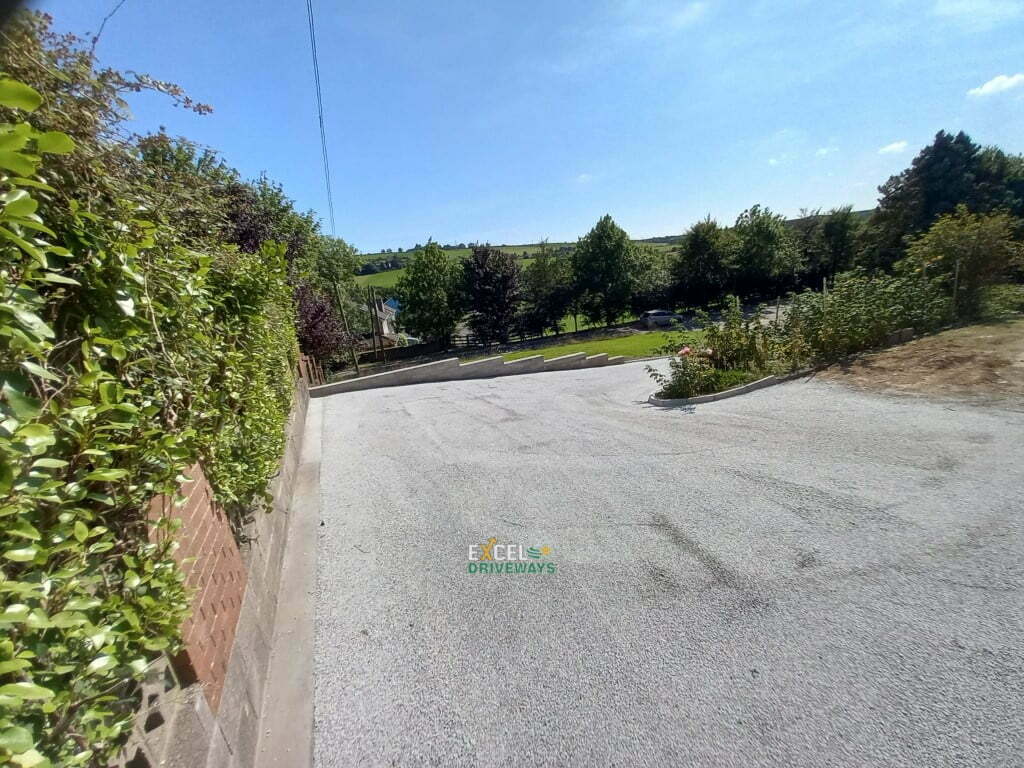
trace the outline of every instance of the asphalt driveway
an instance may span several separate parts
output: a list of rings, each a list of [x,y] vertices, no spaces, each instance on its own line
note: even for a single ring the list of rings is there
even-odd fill
[[[856,392],[837,384],[802,380],[689,410],[661,410],[643,403],[651,386],[641,363],[603,369],[401,387],[334,396],[324,400],[315,646],[315,765],[824,766],[1019,765],[1024,748],[1024,599],[1024,412]],[[539,573],[470,573],[469,548],[490,541],[542,551],[524,564],[551,563]]]

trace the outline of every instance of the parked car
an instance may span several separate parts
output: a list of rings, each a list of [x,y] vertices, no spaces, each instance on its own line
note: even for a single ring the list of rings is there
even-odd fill
[[[662,327],[669,326],[675,323],[683,321],[683,317],[681,315],[665,310],[656,309],[647,311],[641,314],[639,320],[642,325],[649,329],[657,327]]]

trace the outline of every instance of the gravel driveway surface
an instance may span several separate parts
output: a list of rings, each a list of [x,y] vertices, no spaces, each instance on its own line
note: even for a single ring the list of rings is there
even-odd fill
[[[315,640],[315,765],[744,766],[1010,766],[1024,760],[1024,600],[1024,412],[856,392],[836,384],[804,379],[690,410],[653,408],[644,402],[652,386],[640,363],[593,370],[373,390],[325,398]],[[550,548],[543,573],[469,573],[469,549],[494,537],[498,543]]]

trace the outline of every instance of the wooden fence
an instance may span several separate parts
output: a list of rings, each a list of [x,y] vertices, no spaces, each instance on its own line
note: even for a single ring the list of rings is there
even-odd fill
[[[325,378],[323,369],[320,363],[314,358],[303,354],[299,360],[299,375],[307,382],[308,386],[317,386],[325,383]]]

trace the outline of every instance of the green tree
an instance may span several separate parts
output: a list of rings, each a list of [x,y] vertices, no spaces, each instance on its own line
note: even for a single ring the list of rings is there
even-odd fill
[[[637,252],[637,270],[630,302],[630,310],[637,315],[647,310],[667,307],[672,304],[672,280],[669,254],[646,243],[635,245]]]
[[[405,328],[414,334],[447,346],[464,313],[462,301],[462,271],[460,265],[448,257],[436,243],[430,241],[410,258],[404,274],[395,288],[401,303],[400,321]]]
[[[955,292],[955,311],[959,317],[973,317],[979,313],[984,288],[999,279],[1012,267],[1021,264],[1022,246],[1015,239],[1015,231],[1022,223],[1005,212],[984,215],[971,213],[965,205],[959,205],[953,213],[940,217],[927,232],[909,242],[906,259],[899,265],[902,270],[920,271],[935,279],[941,277],[947,289]]]
[[[738,248],[738,240],[734,232],[721,226],[709,216],[690,227],[677,251],[672,269],[673,293],[676,301],[688,306],[704,306],[721,298],[727,285],[730,265],[735,261],[735,253]]]
[[[983,150],[962,131],[954,135],[940,130],[932,143],[921,151],[906,170],[892,177],[879,188],[879,204],[868,225],[861,263],[870,268],[887,268],[904,255],[906,239],[926,231],[938,217],[953,212],[961,202],[974,212],[982,213],[1005,208],[1020,216],[1024,202],[1024,175],[1021,158],[1008,156],[994,148]]]
[[[586,236],[580,238],[573,252],[571,261],[575,288],[579,294],[582,311],[590,322],[611,325],[629,310],[641,269],[637,248],[630,240],[626,232],[616,225],[610,215],[604,215]]]
[[[507,343],[516,322],[522,291],[520,266],[512,255],[496,249],[483,247],[474,249],[470,257],[463,264],[463,276],[466,307],[469,312],[468,323],[480,342],[489,345],[495,342]]]
[[[801,268],[800,255],[784,218],[765,207],[755,205],[740,214],[734,227],[734,232],[738,240],[738,247],[734,250],[730,273],[730,280],[736,293],[746,298],[774,296],[781,288],[794,285]]]
[[[819,288],[823,277],[833,277],[837,273],[852,268],[857,251],[860,224],[850,205],[830,210],[826,215],[819,210],[801,211],[801,217],[789,223],[792,231],[801,269],[800,283]]]
[[[541,248],[533,262],[524,271],[523,277],[524,319],[526,328],[533,333],[541,333],[548,330],[553,331],[556,335],[560,333],[562,320],[568,313],[572,299],[572,275],[569,260],[555,256],[546,242],[542,242]]]
[[[823,247],[825,273],[830,278],[853,267],[857,257],[859,238],[862,227],[861,220],[852,212],[852,206],[848,205],[830,210],[822,223],[821,236]]]

